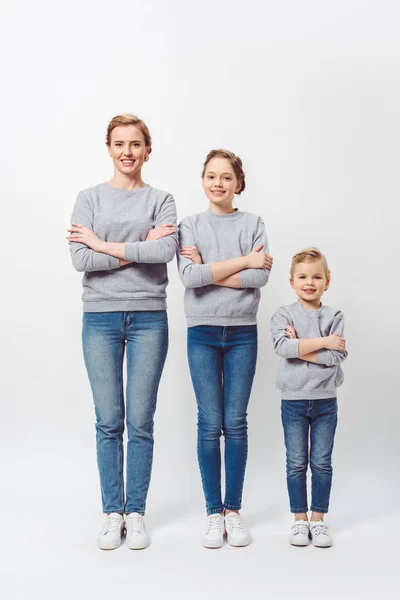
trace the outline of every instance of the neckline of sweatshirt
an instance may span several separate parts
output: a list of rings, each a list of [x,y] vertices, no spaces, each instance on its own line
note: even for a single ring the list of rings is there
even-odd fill
[[[103,183],[99,185],[102,186],[110,191],[126,196],[138,195],[139,194],[150,189],[152,187],[148,184],[145,184],[145,185],[139,188],[131,190],[127,190],[122,188],[119,188],[112,186],[107,182],[103,182]]]
[[[235,208],[233,213],[223,214],[217,214],[213,212],[212,212],[210,208],[208,208],[205,212],[206,215],[216,221],[229,221],[234,220],[242,216],[244,213],[240,212],[239,209]]]

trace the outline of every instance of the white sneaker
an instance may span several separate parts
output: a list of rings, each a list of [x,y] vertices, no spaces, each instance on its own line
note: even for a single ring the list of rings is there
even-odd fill
[[[250,542],[250,537],[248,532],[244,525],[243,521],[241,517],[238,513],[232,512],[225,515],[225,526],[227,534],[227,540],[230,545],[235,547],[247,546]]]
[[[307,546],[309,543],[309,525],[308,521],[304,520],[296,520],[292,526],[291,530],[291,534],[289,540],[290,544],[297,546]]]
[[[128,514],[125,519],[126,525],[126,541],[128,548],[136,550],[142,549],[146,548],[149,544],[149,539],[145,529],[144,519],[142,515],[138,513],[134,512]]]
[[[224,525],[224,519],[222,515],[218,513],[209,515],[208,514],[206,526],[201,538],[201,542],[204,547],[209,548],[220,548],[223,543],[223,539],[225,530]]]
[[[97,547],[104,550],[111,550],[120,546],[121,540],[121,536],[125,526],[123,517],[118,513],[112,513],[107,515],[102,529],[97,538]]]
[[[322,521],[310,521],[310,529],[312,540],[312,545],[319,547],[330,547],[332,544],[332,539],[329,534],[328,530],[328,526]]]

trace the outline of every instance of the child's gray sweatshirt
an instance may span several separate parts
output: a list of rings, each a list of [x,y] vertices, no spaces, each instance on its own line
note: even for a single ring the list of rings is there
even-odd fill
[[[317,363],[308,362],[300,359],[298,349],[299,339],[307,339],[332,335],[336,333],[343,337],[344,329],[344,317],[342,312],[324,305],[318,310],[306,310],[299,301],[293,304],[281,307],[273,316],[271,322],[271,329],[274,351],[280,356],[277,374],[277,386],[281,391],[283,400],[300,400],[323,399],[336,397],[337,389],[343,382],[343,373],[340,363],[344,361],[347,356],[347,352],[323,349],[317,351]],[[295,329],[298,339],[289,339],[286,335],[284,330],[286,325],[290,325]]]
[[[96,186],[79,192],[72,216],[72,222],[83,224],[95,232],[104,241],[126,243],[125,258],[133,263],[119,268],[119,259],[92,250],[82,243],[70,242],[70,250],[73,264],[76,270],[85,272],[83,279],[83,312],[139,311],[166,310],[167,264],[175,256],[178,240],[178,234],[171,235],[159,240],[145,241],[147,234],[152,227],[169,223],[176,224],[176,211],[174,199],[168,192],[158,190],[148,185],[136,190],[124,190],[112,187],[105,182]]]
[[[187,246],[196,246],[202,258],[203,264],[199,265],[184,257],[178,252],[178,266],[181,279],[186,289],[184,303],[188,326],[206,325],[227,326],[256,324],[256,316],[260,298],[260,288],[268,282],[269,271],[265,269],[247,269],[240,271],[241,289],[236,289],[219,286],[212,283],[211,263],[218,262],[247,255],[260,244],[264,245],[262,251],[268,253],[267,238],[264,223],[259,216],[249,213],[237,211],[227,215],[217,215],[208,210],[205,212],[184,218],[180,224],[179,231],[180,248]]]

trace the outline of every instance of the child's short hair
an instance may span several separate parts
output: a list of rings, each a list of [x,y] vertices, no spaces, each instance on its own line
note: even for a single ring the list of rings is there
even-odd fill
[[[295,266],[300,263],[306,263],[315,262],[321,260],[323,267],[324,272],[326,279],[330,281],[331,277],[331,273],[327,263],[327,261],[325,256],[318,248],[313,247],[305,249],[293,256],[290,271],[290,277],[293,278]]]

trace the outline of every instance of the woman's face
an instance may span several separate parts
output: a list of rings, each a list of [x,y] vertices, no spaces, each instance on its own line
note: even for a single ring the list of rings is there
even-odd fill
[[[216,157],[211,159],[207,165],[205,173],[202,182],[203,188],[210,202],[224,206],[232,202],[233,197],[236,192],[240,190],[241,184],[237,179],[232,166],[228,159],[220,157]]]
[[[149,153],[149,149],[145,144],[145,140],[143,134],[139,128],[134,125],[119,125],[112,130],[111,135],[110,145],[108,149],[116,170],[125,175],[131,176],[140,173],[143,164]]]

